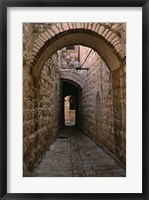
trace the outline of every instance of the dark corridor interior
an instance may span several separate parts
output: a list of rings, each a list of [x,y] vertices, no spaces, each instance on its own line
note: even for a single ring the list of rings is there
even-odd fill
[[[66,96],[70,96],[70,99],[72,103],[70,103],[70,110],[75,110],[75,126],[78,127],[79,127],[79,109],[81,101],[81,88],[75,83],[71,81],[67,80],[62,80],[62,91],[63,107],[63,124],[65,127],[65,123],[64,108],[65,110],[64,105],[64,100]]]

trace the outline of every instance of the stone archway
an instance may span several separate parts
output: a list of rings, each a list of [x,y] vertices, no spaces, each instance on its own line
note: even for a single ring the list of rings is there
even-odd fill
[[[59,24],[54,24],[48,29],[44,32],[40,34],[33,44],[32,64],[33,68],[33,75],[36,79],[39,76],[43,66],[50,56],[54,54],[57,51],[65,46],[72,44],[79,44],[87,46],[95,50],[102,58],[110,69],[112,71],[116,70],[116,69],[120,68],[121,64],[125,57],[125,50],[124,45],[121,41],[121,39],[118,35],[113,29],[108,27],[102,23],[57,23]]]
[[[71,69],[71,71],[66,69],[62,70],[62,68],[60,72],[60,77],[62,80],[66,80],[72,82],[77,85],[77,87],[81,88],[82,90],[83,86],[83,83],[82,76],[79,74],[74,70],[72,71]]]
[[[80,115],[79,110],[80,104],[79,106],[80,102],[80,97],[82,90],[81,86],[75,82],[71,80],[67,79],[61,79],[62,89],[62,95],[63,93],[62,99],[63,99],[67,96],[72,96],[74,97],[76,102],[75,103],[75,113],[76,111],[75,118],[75,123],[76,121],[75,125],[77,126],[79,125],[79,121]],[[63,120],[64,122],[64,108],[63,106],[62,109],[63,111],[60,113],[63,115],[62,118],[63,116]],[[62,105],[64,106],[64,104]]]
[[[57,97],[61,89],[60,86],[60,73],[62,78],[68,81],[72,81],[77,84],[82,88],[85,86],[83,78],[74,75],[76,73],[62,74],[59,70],[58,62],[53,54],[63,47],[72,44],[79,44],[90,47],[96,51],[105,62],[110,70],[110,79],[106,73],[104,77],[105,81],[110,80],[112,86],[108,91],[110,94],[110,101],[114,111],[110,113],[113,120],[105,129],[105,133],[107,133],[107,127],[112,127],[112,132],[110,128],[108,133],[111,133],[112,143],[108,143],[109,136],[102,142],[107,148],[123,162],[125,163],[125,138],[126,130],[125,123],[126,119],[125,112],[122,117],[122,110],[125,111],[125,44],[116,30],[113,28],[116,24],[109,26],[103,23],[59,23],[57,24],[49,25],[48,29],[41,33],[38,33],[36,40],[28,35],[28,37],[32,40],[31,44],[27,41],[25,45],[28,51],[32,53],[32,59],[25,53],[24,66],[24,72],[27,74],[24,80],[24,85],[27,89],[27,93],[24,89],[24,114],[25,118],[24,129],[24,173],[27,174],[32,169],[34,165],[43,154],[45,152],[48,142],[48,138],[53,142],[59,130],[54,125],[57,118],[57,115],[51,117],[51,113],[56,114],[55,109],[60,107],[60,101]],[[91,101],[87,101],[85,106],[89,106],[89,113],[94,112],[94,111],[91,107]],[[86,130],[90,126],[89,122],[84,118],[87,123]],[[57,74],[58,78],[54,83],[55,78],[54,74]],[[58,125],[62,121],[59,116]],[[28,34],[33,33],[29,29]],[[96,91],[100,90],[99,85]],[[93,118],[90,119],[93,125]],[[57,105],[53,106],[53,105],[57,101]],[[101,93],[101,99],[104,99]],[[49,93],[56,94],[53,96]],[[57,90],[57,94],[53,93]],[[84,95],[84,98],[89,97]],[[93,132],[93,129],[88,130]],[[38,83],[40,87],[37,87]],[[108,101],[106,98],[104,101]],[[53,101],[54,97],[56,100]],[[107,114],[108,112],[108,106],[107,109]],[[89,87],[90,83],[88,83]],[[94,92],[92,96],[94,96]]]

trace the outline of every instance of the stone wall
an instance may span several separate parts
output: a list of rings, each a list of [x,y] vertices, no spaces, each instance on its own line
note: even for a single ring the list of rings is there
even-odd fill
[[[89,48],[85,47],[81,47],[80,53],[81,53],[80,59],[81,64],[84,63],[82,67],[89,67],[89,71],[84,71],[82,74],[84,82],[84,86],[82,92],[82,96],[80,104],[80,114],[79,112],[80,120],[80,126],[81,130],[93,140],[97,145],[101,146],[111,152],[122,162],[125,163],[125,153],[126,140],[125,136],[126,132],[126,123],[125,121],[126,117],[125,100],[126,96],[125,75],[125,68],[122,68],[114,72],[111,72],[103,61],[98,54]]]
[[[114,152],[121,161],[126,162],[126,69],[125,65],[119,69],[115,71],[112,73],[113,87],[113,128],[114,126],[113,130],[115,146]]]
[[[75,61],[79,59],[78,57],[78,53],[79,47],[78,45],[71,45],[71,46],[67,46],[71,48],[72,47],[72,49],[70,49],[66,47],[62,48],[60,52],[61,52],[61,68],[66,69],[70,68],[74,68],[74,65]]]
[[[80,86],[81,90],[78,96],[79,100],[79,107],[77,115],[77,119],[79,119],[79,126],[83,132],[89,136],[95,143],[111,152],[120,160],[124,163],[126,162],[126,80],[126,70],[125,63],[121,63],[121,67],[115,71],[111,71],[96,52],[89,48],[77,45],[76,45],[74,50],[67,50],[65,48],[52,56],[44,65],[39,77],[35,79],[32,72],[33,68],[32,63],[34,57],[39,53],[37,47],[42,46],[47,39],[46,35],[41,34],[48,29],[52,25],[47,23],[43,24],[35,24],[25,23],[23,26],[23,143],[24,147],[23,151],[24,167],[24,176],[28,176],[33,168],[41,159],[49,144],[53,142],[62,127],[64,120],[63,89],[60,83],[60,78],[70,80]],[[122,53],[124,59],[125,52],[125,48],[117,42],[121,39],[121,43],[125,45],[125,28],[126,30],[125,24],[103,24],[106,27],[105,32],[110,28],[113,34],[117,34],[118,41],[113,41],[116,46],[117,44],[117,51]],[[89,68],[89,71],[76,71],[74,68],[76,59],[80,62],[83,68]]]
[[[50,143],[54,142],[56,136],[59,132],[60,116],[59,118],[60,112],[60,75],[58,58],[58,54],[53,55],[45,64],[41,72],[39,79],[35,80],[32,75],[32,68],[30,64],[32,52],[31,51],[32,44],[34,37],[32,33],[33,29],[32,25],[28,24],[24,24],[24,40],[23,74],[23,146],[24,144],[23,153],[24,166],[23,175],[28,177],[33,168],[40,160],[47,149]]]
[[[24,24],[23,27],[23,158],[24,162],[23,167],[23,175],[27,175],[28,173],[29,168],[31,168],[34,160],[33,161],[32,145],[34,138],[31,134],[32,133],[34,133],[36,129],[36,121],[35,116],[36,118],[35,105],[35,98],[34,93],[35,95],[36,90],[33,83],[33,79],[31,73],[31,67],[30,67],[32,52],[32,45],[33,41],[32,34],[32,28],[31,24]]]

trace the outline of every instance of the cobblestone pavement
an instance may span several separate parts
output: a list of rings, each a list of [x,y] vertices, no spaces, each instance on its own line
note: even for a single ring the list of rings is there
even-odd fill
[[[125,177],[125,169],[105,152],[105,151],[95,145],[95,143],[91,141],[88,137],[83,134],[73,126],[71,126],[63,129],[63,130],[54,143],[50,146],[39,165],[34,169],[31,175],[33,177]]]

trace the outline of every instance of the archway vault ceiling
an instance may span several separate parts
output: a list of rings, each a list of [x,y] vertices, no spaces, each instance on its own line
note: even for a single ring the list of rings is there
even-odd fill
[[[47,60],[55,53],[60,49],[68,45],[73,44],[78,44],[83,45],[89,47],[93,49],[97,52],[107,65],[111,71],[118,69],[125,58],[125,45],[121,42],[121,38],[113,31],[108,28],[102,24],[98,23],[57,23],[59,24],[54,24],[48,29],[44,32],[39,35],[38,39],[36,39],[33,45],[33,53],[32,60],[33,72],[33,76],[37,78],[40,74],[42,68]]]
[[[68,80],[64,80],[62,81],[63,89],[63,97],[65,97],[69,95],[71,95],[75,97],[78,97],[79,92],[80,88],[77,84],[72,81]]]
[[[66,80],[73,83],[81,90],[83,89],[83,81],[82,76],[75,71],[74,70],[70,71],[71,70],[67,71],[69,70],[65,71],[67,70],[60,70],[60,76],[61,80]]]

